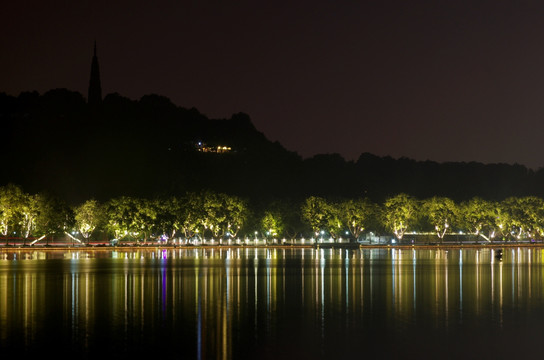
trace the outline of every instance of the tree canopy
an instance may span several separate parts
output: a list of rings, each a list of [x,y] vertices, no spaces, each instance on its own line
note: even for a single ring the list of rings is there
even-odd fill
[[[376,203],[366,198],[352,199],[329,199],[322,197],[310,196],[296,206],[289,202],[283,206],[273,203],[259,210],[249,200],[233,195],[209,191],[196,193],[187,191],[183,196],[152,199],[126,196],[114,198],[104,202],[92,199],[71,207],[59,198],[47,193],[30,194],[25,192],[17,185],[0,186],[0,235],[7,241],[13,237],[29,240],[38,238],[68,236],[86,243],[95,238],[123,240],[145,243],[151,240],[156,241],[189,240],[194,239],[218,242],[253,238],[257,235],[268,240],[303,237],[341,241],[360,241],[369,233],[394,236],[401,242],[406,234],[432,234],[441,241],[448,234],[460,234],[482,238],[488,241],[501,240],[544,239],[544,200],[538,197],[510,197],[502,201],[488,201],[477,197],[458,203],[446,197],[433,197],[420,200],[406,194],[391,196],[382,203]]]

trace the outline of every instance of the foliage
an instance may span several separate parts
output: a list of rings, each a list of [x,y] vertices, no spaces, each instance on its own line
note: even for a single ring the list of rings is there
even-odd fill
[[[526,210],[526,219],[528,226],[528,237],[544,236],[544,200],[534,196],[523,198],[523,206]]]
[[[439,238],[442,239],[447,232],[451,230],[452,225],[456,219],[457,208],[454,202],[450,199],[442,197],[434,197],[424,201],[423,206],[426,216],[430,222]]]
[[[302,218],[311,228],[316,235],[321,231],[329,226],[333,215],[330,210],[330,206],[324,198],[312,196],[307,198],[301,208],[301,214]]]
[[[238,197],[220,193],[206,192],[201,195],[201,204],[202,214],[197,216],[205,230],[203,231],[208,231],[216,239],[226,236],[236,237],[246,220],[248,213],[247,202]]]
[[[224,213],[225,211],[225,222],[226,230],[232,237],[236,237],[238,233],[244,224],[248,216],[248,209],[246,201],[236,196],[231,196],[223,194],[222,193],[221,197],[223,208]]]
[[[21,220],[22,214],[22,210],[20,206],[24,201],[25,197],[27,196],[20,187],[12,184],[6,186],[0,187],[0,233],[5,236],[6,236],[18,226]]]
[[[178,220],[180,211],[181,203],[179,199],[175,197],[170,198],[158,200],[156,202],[156,228],[159,233],[166,238],[171,239],[175,237],[180,228],[179,222]]]
[[[155,229],[158,212],[157,206],[157,202],[152,200],[144,199],[135,199],[134,204],[134,209],[135,211],[132,217],[132,223],[131,228],[135,236],[143,235],[143,241],[146,242],[150,237],[154,229]]]
[[[103,217],[103,208],[97,200],[92,199],[86,201],[82,204],[74,208],[75,221],[75,225],[77,230],[83,237],[87,242],[91,235],[104,220]]]
[[[281,219],[281,225],[282,231],[278,231],[278,234],[281,234],[291,239],[294,239],[301,235],[306,227],[301,218],[300,213],[297,209],[301,209],[301,203],[289,199],[284,199],[280,200],[276,200],[268,204],[263,212],[270,212],[277,220]],[[277,228],[280,228],[279,224]]]
[[[459,226],[463,229],[465,229],[467,233],[483,237],[489,240],[489,237],[494,229],[493,203],[490,202],[477,197],[476,197],[468,201],[461,203],[458,210],[458,216]],[[487,237],[484,233],[488,233]]]
[[[506,199],[500,204],[503,225],[505,229],[503,233],[506,239],[507,238],[518,240],[524,237],[530,237],[538,234],[542,235],[542,227],[544,211],[544,202],[540,199],[536,197],[527,197],[519,198],[511,197]]]
[[[386,199],[383,209],[383,221],[386,228],[393,232],[397,239],[401,240],[407,230],[414,222],[416,218],[416,211],[417,201],[412,197],[406,194],[400,194]]]
[[[281,236],[284,230],[284,225],[283,220],[280,213],[276,212],[266,211],[264,215],[261,220],[261,230],[266,236],[267,240],[269,237],[274,238]]]
[[[146,241],[158,237],[165,239],[204,237],[219,239],[224,237],[235,238],[241,233],[247,237],[253,237],[255,230],[260,230],[270,238],[302,233],[301,220],[318,236],[327,232],[335,240],[346,232],[356,241],[366,229],[372,231],[385,229],[400,240],[409,229],[428,231],[430,226],[440,239],[454,229],[469,235],[480,236],[490,241],[498,236],[504,240],[539,239],[544,238],[544,200],[534,196],[508,198],[498,203],[475,197],[458,205],[447,197],[432,197],[421,201],[404,193],[386,199],[381,207],[367,199],[347,199],[334,202],[321,197],[311,196],[298,203],[289,201],[276,201],[262,207],[247,227],[251,212],[247,201],[236,196],[208,191],[203,193],[188,192],[184,196],[153,200],[125,196],[111,199],[102,206],[98,201],[91,199],[71,209],[60,199],[47,194],[27,194],[19,186],[9,185],[0,187],[0,234],[7,237],[11,234],[27,240],[31,237],[56,236],[66,233],[74,226],[87,241],[94,231],[108,230],[115,239],[129,239]],[[428,228],[422,223],[417,222],[424,218]]]
[[[362,233],[370,222],[372,216],[376,211],[375,206],[367,199],[358,199],[356,200],[347,200],[338,204],[339,214],[340,219],[355,240],[359,239]]]
[[[72,213],[66,204],[58,198],[45,194],[38,194],[34,195],[25,193],[20,187],[13,185],[10,185],[0,188],[0,231],[6,238],[9,233],[18,233],[25,241],[33,235],[57,235],[61,234],[72,225],[73,221]]]
[[[59,235],[63,234],[73,226],[74,222],[74,217],[72,211],[65,202],[58,198],[48,194],[39,194],[37,204],[39,210],[36,220],[36,231],[38,235]]]
[[[43,209],[44,201],[41,201],[42,197],[38,195],[34,195],[26,194],[20,201],[19,205],[20,217],[20,229],[21,235],[25,241],[26,241],[35,230],[37,223],[38,218],[45,209]]]
[[[114,239],[121,240],[128,236],[133,236],[137,235],[137,230],[134,223],[134,217],[137,211],[137,200],[129,197],[121,197],[112,199],[107,203],[105,208],[106,222],[106,226],[109,231],[113,233]]]
[[[204,233],[203,229],[203,225],[205,222],[204,218],[203,203],[204,200],[196,193],[188,193],[178,203],[177,209],[178,209],[175,225],[176,228],[181,231],[186,238],[191,238],[200,233]]]

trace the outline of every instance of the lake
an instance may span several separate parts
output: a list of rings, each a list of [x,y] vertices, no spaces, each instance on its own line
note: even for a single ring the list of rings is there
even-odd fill
[[[544,248],[534,247],[421,249],[399,248],[330,249],[294,248],[203,248],[49,251],[0,251],[0,353],[32,357],[52,353],[58,358],[143,355],[196,359],[406,358],[527,358],[537,356],[544,327]]]

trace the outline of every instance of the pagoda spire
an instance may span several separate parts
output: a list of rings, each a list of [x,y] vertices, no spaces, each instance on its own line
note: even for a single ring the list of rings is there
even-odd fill
[[[100,104],[102,100],[101,87],[99,65],[97,56],[97,52],[96,41],[94,43],[94,51],[92,60],[91,69],[90,79],[88,93],[88,104],[91,106],[95,106]]]

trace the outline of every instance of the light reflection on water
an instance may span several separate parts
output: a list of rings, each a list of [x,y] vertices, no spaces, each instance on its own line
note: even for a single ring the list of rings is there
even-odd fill
[[[441,358],[456,358],[467,352],[475,356],[529,355],[534,345],[529,341],[541,330],[544,311],[544,249],[536,248],[505,248],[499,258],[498,249],[329,249],[217,248],[55,252],[47,251],[0,252],[0,350],[31,353],[53,350],[61,354],[77,353],[95,355],[106,351],[127,354],[136,354],[159,349],[164,354],[181,354],[189,358],[251,358],[265,354],[272,358],[320,357],[325,358],[364,353],[381,357],[398,356],[417,353],[420,357],[432,358],[441,350]],[[515,338],[514,346],[506,345]]]

